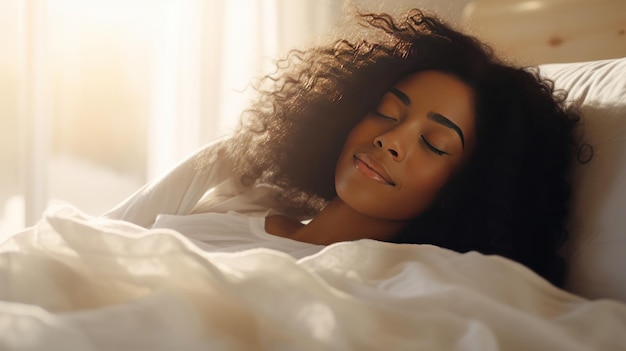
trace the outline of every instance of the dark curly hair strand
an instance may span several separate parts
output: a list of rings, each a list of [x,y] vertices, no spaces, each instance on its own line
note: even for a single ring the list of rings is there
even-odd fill
[[[400,243],[425,243],[437,245],[461,252],[476,250],[486,254],[498,254],[520,262],[559,285],[565,273],[557,252],[566,237],[565,222],[568,211],[569,192],[568,173],[574,152],[578,146],[575,129],[579,116],[565,105],[566,93],[555,90],[551,82],[540,77],[536,70],[511,65],[496,57],[490,47],[470,36],[457,31],[434,16],[415,9],[398,20],[387,14],[358,13],[360,29],[329,45],[322,45],[306,50],[292,50],[285,59],[278,61],[276,72],[259,80],[256,85],[258,96],[243,114],[240,128],[221,152],[235,160],[236,173],[249,183],[270,183],[281,189],[283,201],[298,219],[314,216],[328,200],[336,196],[334,185],[335,164],[347,134],[357,122],[377,105],[382,96],[399,80],[415,71],[436,70],[454,75],[473,88],[475,94],[477,143],[470,161],[444,188],[430,208],[412,222],[394,241]]]

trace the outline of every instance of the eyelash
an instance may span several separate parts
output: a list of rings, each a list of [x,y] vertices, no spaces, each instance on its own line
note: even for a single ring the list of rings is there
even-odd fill
[[[398,121],[398,119],[390,116],[385,115],[377,111],[374,111],[374,114],[379,117],[389,120],[394,121]]]
[[[437,148],[433,145],[422,135],[420,135],[420,137],[427,147],[430,150],[436,154],[440,156],[444,155],[445,154],[450,154],[446,152]],[[385,115],[377,111],[374,111],[374,114],[379,117],[384,119],[393,121],[397,121],[399,119],[389,116]]]
[[[448,153],[444,151],[439,149],[434,146],[422,135],[420,135],[420,137],[427,147],[433,152],[440,156],[441,156]]]

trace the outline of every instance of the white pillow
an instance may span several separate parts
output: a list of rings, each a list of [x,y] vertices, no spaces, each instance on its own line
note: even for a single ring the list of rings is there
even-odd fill
[[[569,101],[583,96],[582,117],[584,136],[594,149],[593,159],[588,164],[574,164],[572,183],[572,198],[570,220],[568,225],[570,237],[564,249],[564,253],[569,263],[569,271],[565,287],[572,292],[591,299],[610,298],[626,302],[626,58],[597,61],[560,64],[550,64],[539,66],[542,75],[553,80],[556,87],[569,90]]]

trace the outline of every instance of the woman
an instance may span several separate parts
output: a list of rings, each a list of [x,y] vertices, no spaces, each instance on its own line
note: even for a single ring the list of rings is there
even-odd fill
[[[578,115],[564,107],[566,93],[556,93],[550,83],[531,70],[511,66],[495,57],[489,47],[416,9],[399,20],[385,14],[357,14],[362,26],[354,33],[343,32],[342,39],[304,51],[292,51],[286,59],[278,62],[276,72],[261,79],[256,86],[259,95],[242,116],[241,128],[230,138],[209,149],[198,164],[208,180],[226,173],[244,185],[222,184],[223,191],[209,191],[192,209],[176,212],[186,216],[180,221],[161,214],[152,226],[174,228],[195,239],[224,248],[238,235],[255,248],[259,240],[280,241],[291,250],[307,250],[306,244],[326,244],[367,238],[398,243],[432,244],[461,252],[472,251],[501,255],[520,262],[559,286],[565,273],[557,251],[566,238],[565,224],[569,198],[568,172],[571,159],[579,147],[575,133]],[[129,201],[110,213],[113,217],[129,219],[133,201]],[[262,214],[259,222],[227,211],[243,211],[243,204]],[[151,204],[170,201],[168,196],[156,196],[157,190],[147,187]],[[277,195],[276,203],[258,189],[270,187]],[[137,224],[149,224],[152,216],[135,215]],[[202,221],[192,225],[189,213],[201,213]],[[196,177],[193,182],[217,183]],[[225,216],[206,219],[221,211]]]

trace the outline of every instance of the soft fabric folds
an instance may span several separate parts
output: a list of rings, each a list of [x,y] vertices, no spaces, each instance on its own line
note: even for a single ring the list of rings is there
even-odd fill
[[[0,349],[5,350],[349,350],[596,350],[617,350],[626,348],[626,305],[610,300],[589,301],[555,288],[523,266],[503,258],[472,253],[462,254],[427,245],[399,245],[366,240],[331,245],[318,253],[297,260],[285,253],[268,249],[255,249],[232,253],[206,252],[179,233],[169,229],[147,229],[124,221],[88,216],[67,205],[57,205],[35,226],[14,235],[0,245]]]

